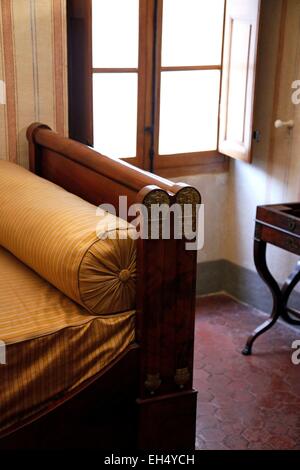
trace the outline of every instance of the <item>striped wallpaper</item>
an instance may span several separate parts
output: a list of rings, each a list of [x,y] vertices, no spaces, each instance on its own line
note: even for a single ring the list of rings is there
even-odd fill
[[[0,104],[0,158],[16,162],[26,167],[28,166],[28,155],[25,134],[27,126],[34,121],[44,122],[61,133],[67,134],[67,61],[66,38],[66,0],[0,0],[0,79],[6,82],[6,105]]]

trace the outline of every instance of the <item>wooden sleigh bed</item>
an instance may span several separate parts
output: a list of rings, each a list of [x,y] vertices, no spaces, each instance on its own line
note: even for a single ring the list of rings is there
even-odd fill
[[[186,239],[178,240],[171,232],[171,239],[137,239],[136,313],[135,340],[116,359],[97,374],[67,394],[59,396],[40,412],[6,430],[0,437],[0,449],[100,448],[175,449],[193,449],[195,441],[196,401],[196,392],[193,388],[193,356],[196,268],[197,251],[186,251]],[[143,203],[150,210],[152,204],[193,204],[195,217],[196,205],[200,203],[200,196],[197,190],[185,184],[174,183],[136,168],[126,163],[99,154],[90,148],[59,135],[45,125],[34,124],[29,127],[27,134],[29,144],[30,170],[45,179],[50,181],[94,205],[111,204],[118,208],[119,196],[127,196],[128,204]]]

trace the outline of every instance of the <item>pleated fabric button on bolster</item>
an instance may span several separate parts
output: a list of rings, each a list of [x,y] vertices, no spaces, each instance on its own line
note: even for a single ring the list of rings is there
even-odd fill
[[[124,283],[126,282],[130,279],[131,275],[130,271],[128,269],[125,269],[121,270],[119,274],[119,279],[122,280],[120,281]]]

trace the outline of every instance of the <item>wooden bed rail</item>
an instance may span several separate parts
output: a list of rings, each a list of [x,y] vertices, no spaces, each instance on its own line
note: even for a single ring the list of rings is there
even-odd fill
[[[136,341],[139,346],[139,370],[135,372],[140,386],[136,394],[142,430],[139,437],[141,448],[146,441],[155,447],[155,442],[150,439],[151,429],[156,422],[167,423],[172,431],[174,420],[180,425],[190,428],[190,437],[194,433],[195,421],[196,393],[192,387],[195,299],[197,251],[186,251],[186,239],[177,240],[173,232],[170,239],[137,239],[137,310]],[[147,206],[151,222],[151,207],[154,204],[180,205],[193,204],[193,216],[196,221],[196,206],[201,203],[200,194],[196,189],[183,183],[175,183],[137,168],[123,161],[104,156],[89,147],[57,134],[44,124],[34,123],[28,128],[27,137],[29,142],[30,170],[42,177],[51,181],[97,206],[103,203],[112,204],[117,210],[119,205],[119,196],[127,196],[128,204],[141,203]],[[172,407],[165,405],[172,402]]]
[[[176,196],[176,202],[187,203],[193,199],[200,203],[201,199],[199,192],[195,189],[183,183],[174,183],[164,178],[157,176],[133,166],[126,162],[120,159],[115,159],[103,155],[93,149],[71,139],[64,137],[53,131],[46,125],[38,123],[34,123],[27,129],[27,138],[29,142],[29,152],[30,170],[43,176],[44,171],[51,172],[51,163],[53,167],[52,171],[55,171],[55,162],[49,162],[49,153],[55,153],[65,158],[64,164],[68,165],[67,161],[70,161],[69,166],[78,164],[86,169],[101,175],[108,180],[122,186],[123,195],[125,187],[128,191],[128,195],[132,196],[146,186],[156,186]],[[41,148],[43,149],[43,159],[40,154]],[[97,190],[96,196],[100,197]],[[59,174],[56,174],[56,178],[59,178]],[[99,157],[101,160],[101,166],[99,162]],[[62,165],[61,158],[59,164]],[[94,199],[94,195],[89,196]],[[67,183],[63,180],[63,184]]]

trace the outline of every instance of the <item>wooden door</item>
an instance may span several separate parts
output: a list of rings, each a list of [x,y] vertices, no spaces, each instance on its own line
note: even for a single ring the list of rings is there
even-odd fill
[[[295,201],[300,199],[300,0],[283,0],[283,8],[280,43],[280,48],[275,91],[271,141],[268,168],[268,201]]]

